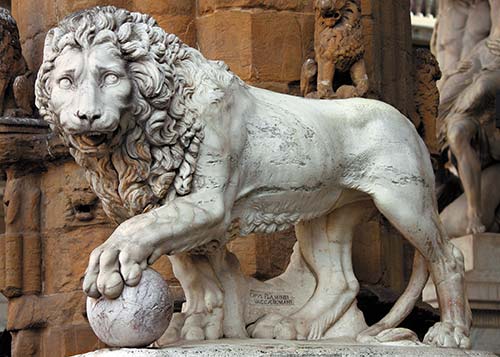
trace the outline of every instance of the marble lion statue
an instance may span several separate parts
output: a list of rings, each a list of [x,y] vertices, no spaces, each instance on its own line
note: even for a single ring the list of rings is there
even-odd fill
[[[394,108],[376,100],[354,99],[321,101],[280,94],[246,85],[221,62],[206,60],[200,52],[182,43],[175,35],[164,32],[150,16],[112,7],[97,7],[70,15],[47,33],[43,62],[36,82],[36,102],[41,114],[62,137],[78,164],[85,168],[90,185],[100,198],[107,214],[119,224],[108,240],[91,253],[82,289],[91,297],[117,298],[125,285],[138,285],[142,272],[162,255],[168,255],[187,298],[182,311],[173,319],[171,332],[185,339],[215,339],[225,337],[258,337],[292,339],[321,339],[354,306],[359,285],[352,271],[351,250],[352,231],[369,207],[376,207],[416,248],[414,268],[409,285],[388,315],[381,322],[356,333],[360,339],[378,335],[398,325],[413,307],[430,273],[437,286],[442,320],[431,328],[423,342],[446,347],[469,347],[470,312],[464,291],[463,256],[449,241],[438,216],[434,191],[434,177],[427,149],[409,120]],[[241,273],[236,257],[226,249],[226,243],[238,234],[244,236],[253,232],[270,233],[295,225],[298,242],[290,264],[299,260],[313,275],[315,284],[303,304],[286,314],[251,315],[245,303],[249,280]],[[296,281],[288,287],[300,290]]]

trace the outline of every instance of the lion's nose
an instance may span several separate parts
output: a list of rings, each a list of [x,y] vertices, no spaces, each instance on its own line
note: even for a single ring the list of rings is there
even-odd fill
[[[76,112],[76,116],[80,119],[83,120],[88,121],[91,123],[97,120],[101,117],[101,115],[100,111],[94,112],[88,112],[90,111],[84,112],[79,110]]]

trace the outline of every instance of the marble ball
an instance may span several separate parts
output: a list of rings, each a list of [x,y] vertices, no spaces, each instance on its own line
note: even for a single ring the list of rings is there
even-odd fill
[[[97,299],[88,297],[86,306],[88,319],[94,332],[100,340],[109,346],[118,347],[145,347],[160,338],[169,325],[173,312],[173,300],[168,285],[159,273],[151,269],[146,269],[143,273],[139,283],[136,287],[125,286],[121,295],[117,298],[112,300],[101,297]]]

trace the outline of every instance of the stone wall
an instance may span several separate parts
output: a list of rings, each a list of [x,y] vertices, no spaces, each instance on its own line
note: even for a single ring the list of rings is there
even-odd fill
[[[293,92],[298,85],[302,63],[312,48],[314,21],[312,0],[95,0],[11,0],[12,12],[18,23],[24,53],[30,68],[36,71],[41,63],[44,38],[47,30],[56,25],[63,17],[72,12],[96,5],[114,5],[151,14],[165,30],[176,34],[189,45],[199,48],[208,58],[223,60],[244,80],[255,85],[285,92]],[[393,0],[388,1],[362,0],[362,10],[368,74],[371,86],[370,97],[377,97],[397,107],[405,114],[411,114],[414,105],[411,79],[412,61],[410,10],[410,2]]]
[[[44,38],[47,30],[69,13],[95,5],[115,5],[152,14],[164,29],[177,34],[190,45],[199,48],[208,58],[224,60],[236,74],[249,83],[281,92],[297,93],[302,63],[312,49],[314,20],[312,0],[28,0],[11,0],[12,12],[18,23],[24,54],[31,69],[36,71],[41,63]],[[20,290],[10,298],[8,326],[13,335],[13,356],[63,356],[89,351],[100,346],[85,320],[84,296],[81,290],[81,281],[90,251],[108,237],[113,228],[104,215],[99,204],[83,179],[83,172],[65,155],[56,160],[46,158],[39,172],[25,172],[28,180],[34,180],[40,192],[40,222],[41,256],[38,264],[42,264],[40,291]],[[362,0],[362,8],[367,67],[371,88],[369,96],[389,102],[406,114],[411,114],[414,108],[412,83],[411,34],[409,18],[409,2],[394,0]],[[403,242],[389,227],[378,217],[361,228],[354,258],[358,275],[367,283],[388,286],[397,291],[402,289],[405,274]],[[266,237],[254,235],[233,242],[230,247],[240,256],[244,272],[262,278],[268,278],[277,275],[287,263],[294,240],[294,232],[290,231]],[[175,282],[167,258],[163,257],[154,266],[171,282],[177,300],[181,302],[182,292]],[[30,267],[35,265],[23,265],[25,277],[30,278]]]

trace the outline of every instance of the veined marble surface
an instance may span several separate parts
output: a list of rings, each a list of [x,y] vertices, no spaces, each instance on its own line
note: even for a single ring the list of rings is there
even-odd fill
[[[490,352],[474,351],[458,349],[447,349],[424,346],[406,346],[386,344],[382,345],[364,345],[336,340],[306,341],[284,341],[257,339],[224,339],[216,341],[185,342],[160,349],[104,349],[80,355],[78,357],[130,357],[134,356],[157,357],[184,357],[215,356],[219,357],[234,356],[246,356],[250,357],[265,356],[339,356],[358,356],[375,357],[382,356],[457,357],[475,356],[479,357],[496,356]]]

